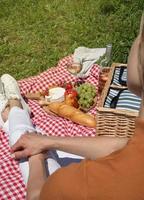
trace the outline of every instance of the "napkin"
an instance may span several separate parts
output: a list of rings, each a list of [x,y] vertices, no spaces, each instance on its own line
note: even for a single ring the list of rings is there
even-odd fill
[[[73,61],[74,63],[78,63],[82,64],[82,70],[76,75],[79,77],[85,77],[89,76],[90,71],[94,63],[96,63],[99,59],[99,58],[105,54],[106,50],[106,48],[91,48],[83,47],[80,47],[76,48],[74,52]]]

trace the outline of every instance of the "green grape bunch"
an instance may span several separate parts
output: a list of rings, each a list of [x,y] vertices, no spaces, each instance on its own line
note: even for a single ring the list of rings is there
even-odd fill
[[[78,93],[78,101],[80,108],[85,109],[90,109],[93,105],[95,102],[96,93],[96,89],[95,86],[89,83],[85,83],[81,84],[82,85],[76,87],[76,89]]]

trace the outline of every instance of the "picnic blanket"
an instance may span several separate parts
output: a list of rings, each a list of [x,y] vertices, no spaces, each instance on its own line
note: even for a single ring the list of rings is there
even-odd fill
[[[17,161],[16,161],[11,157],[7,134],[0,130],[0,200],[24,200],[26,195],[26,188],[23,181],[18,165]],[[36,101],[32,100],[28,100],[28,103],[31,109],[33,116],[32,120],[35,125],[41,129],[44,133],[48,135],[61,136],[95,136],[96,134],[95,129],[82,126],[72,122],[66,119],[48,114],[40,107]],[[72,61],[72,56],[67,56],[59,61],[58,65],[55,67],[47,70],[39,75],[22,80],[19,81],[20,90],[23,95],[30,91],[33,92],[40,90],[46,90],[50,86],[55,85],[59,85],[65,82],[70,82],[70,81],[74,82],[78,79],[72,75],[67,71],[67,67]],[[91,83],[98,87],[99,71],[98,65],[94,64],[90,72],[90,74],[86,79],[86,81]],[[94,108],[89,112],[92,114],[96,114],[96,108]]]

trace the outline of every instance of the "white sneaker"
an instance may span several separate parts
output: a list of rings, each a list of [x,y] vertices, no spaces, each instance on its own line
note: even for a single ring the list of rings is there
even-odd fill
[[[21,100],[21,102],[23,109],[28,111],[30,114],[30,109],[28,105],[27,103],[26,105],[26,103],[21,95],[19,87],[17,82],[13,77],[8,74],[5,74],[1,76],[1,80],[4,86],[4,88],[7,99],[17,99]]]
[[[4,126],[4,122],[1,115],[3,110],[4,110],[8,102],[8,100],[5,94],[4,87],[2,82],[0,78],[0,127],[3,127]]]

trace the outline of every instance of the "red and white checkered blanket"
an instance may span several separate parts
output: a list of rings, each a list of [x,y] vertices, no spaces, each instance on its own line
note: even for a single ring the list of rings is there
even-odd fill
[[[0,200],[21,200],[25,199],[26,189],[22,179],[21,174],[19,170],[18,163],[11,157],[9,144],[7,135],[0,129]],[[47,135],[64,136],[95,136],[95,129],[82,126],[60,117],[47,114],[38,104],[36,101],[29,100],[28,102],[30,107],[33,114],[33,123],[46,133]],[[23,95],[31,91],[46,90],[49,86],[56,85],[60,85],[65,82],[75,82],[77,78],[67,72],[67,67],[72,61],[72,56],[68,56],[59,61],[57,66],[44,72],[37,76],[32,77],[19,81],[20,88]],[[99,67],[94,64],[91,70],[90,75],[86,80],[86,81],[91,83],[98,87],[99,71]],[[96,114],[96,108],[94,108],[89,112],[92,114]]]

